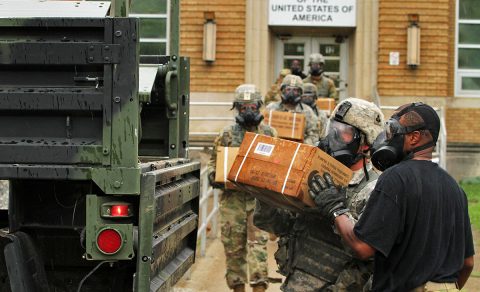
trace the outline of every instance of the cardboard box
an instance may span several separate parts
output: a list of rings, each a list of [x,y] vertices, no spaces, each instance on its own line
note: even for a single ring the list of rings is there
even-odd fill
[[[220,183],[224,183],[226,189],[231,189],[235,188],[235,185],[229,181],[228,181],[227,177],[230,170],[239,150],[239,147],[225,147],[219,146],[217,148],[216,169],[215,178],[215,182]]]
[[[317,108],[319,110],[325,111],[330,115],[336,106],[335,99],[331,98],[318,98],[316,102]]]
[[[305,119],[305,115],[301,113],[283,112],[270,110],[263,113],[264,117],[264,122],[270,126],[276,129],[278,136],[282,138],[295,140],[300,141],[304,141]]]
[[[296,211],[302,211],[308,206],[315,206],[308,193],[308,181],[318,172],[321,176],[325,172],[329,172],[337,185],[347,186],[352,176],[352,171],[330,156],[316,147],[292,141],[251,133],[247,133],[241,145],[237,156],[228,175],[228,179],[235,183],[237,187],[276,207],[287,208]]]

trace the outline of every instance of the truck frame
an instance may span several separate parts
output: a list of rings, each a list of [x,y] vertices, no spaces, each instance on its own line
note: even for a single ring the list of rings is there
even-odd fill
[[[110,10],[112,16],[92,17],[78,16],[70,17],[25,15],[15,16],[13,1],[3,0],[13,17],[0,17],[0,140],[0,179],[10,180],[8,210],[0,210],[0,287],[2,291],[168,291],[194,262],[198,220],[198,201],[200,189],[200,164],[188,160],[189,74],[189,59],[179,56],[179,0],[169,0],[169,56],[159,54],[143,56],[138,53],[142,31],[138,18],[127,17],[127,1],[114,1]],[[96,5],[104,10],[107,2],[65,2],[60,5]],[[52,5],[56,3],[39,2],[34,5]]]

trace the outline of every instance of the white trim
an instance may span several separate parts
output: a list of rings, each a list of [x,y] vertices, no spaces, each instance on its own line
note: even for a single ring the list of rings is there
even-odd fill
[[[129,17],[135,17],[145,19],[168,19],[168,15],[166,14],[154,14],[136,13],[129,13]]]
[[[163,38],[140,38],[140,42],[147,43],[167,43],[167,39]]]
[[[459,14],[459,4],[460,0],[456,0],[456,10],[455,33],[455,56],[454,89],[454,93],[455,97],[480,98],[480,90],[462,90],[462,77],[476,77],[480,78],[480,69],[459,69],[458,65],[459,59],[458,53],[460,48],[467,48],[480,49],[480,45],[474,44],[459,44],[459,24],[480,24],[480,20],[461,20]]]

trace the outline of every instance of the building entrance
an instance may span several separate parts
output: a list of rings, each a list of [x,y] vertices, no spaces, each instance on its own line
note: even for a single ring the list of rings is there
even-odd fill
[[[348,85],[348,39],[340,43],[335,42],[335,38],[311,37],[292,37],[286,40],[277,39],[276,46],[276,52],[277,52],[275,68],[277,73],[283,68],[290,68],[291,60],[298,59],[302,64],[304,69],[304,73],[308,75],[308,65],[309,55],[313,53],[321,53],[325,58],[325,75],[333,79],[338,90],[340,99],[348,98],[346,89]]]

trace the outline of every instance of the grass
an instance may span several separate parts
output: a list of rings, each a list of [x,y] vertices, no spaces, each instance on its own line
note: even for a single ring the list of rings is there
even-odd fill
[[[465,192],[466,192],[469,204],[469,210],[470,220],[474,227],[478,230],[480,230],[480,183],[476,183],[472,184],[468,183],[461,183],[461,185]]]

